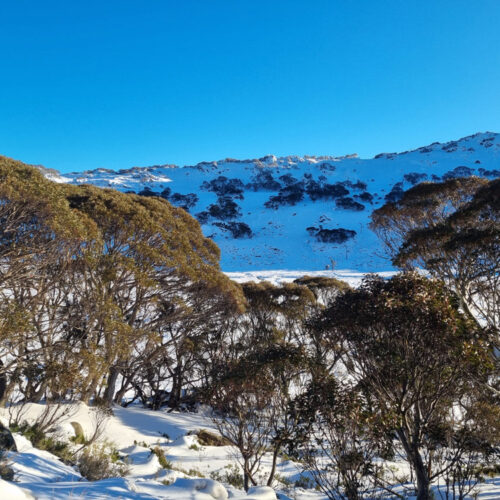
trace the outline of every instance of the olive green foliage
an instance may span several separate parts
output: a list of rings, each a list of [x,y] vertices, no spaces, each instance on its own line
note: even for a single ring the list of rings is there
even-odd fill
[[[396,265],[407,270],[415,266],[428,269],[434,276],[446,282],[460,298],[462,308],[468,313],[491,327],[497,343],[500,329],[500,264],[498,260],[500,253],[500,180],[489,181],[472,177],[460,179],[453,179],[440,183],[422,183],[407,191],[399,202],[386,204],[372,214],[372,228],[381,237]]]
[[[0,403],[5,403],[17,388],[23,399],[29,401],[74,399],[119,402],[127,389],[144,386],[142,378],[147,373],[146,385],[153,393],[161,393],[169,383],[174,383],[176,396],[169,404],[180,405],[180,394],[196,364],[203,335],[221,315],[242,309],[244,301],[240,289],[221,272],[218,264],[219,250],[211,240],[204,238],[198,223],[184,211],[159,198],[149,198],[88,186],[61,185],[48,181],[34,168],[0,156],[0,340]],[[188,365],[189,371],[177,372],[175,365],[164,367],[166,359],[175,359],[179,367]],[[163,367],[162,373],[155,373],[146,364]],[[182,321],[186,328],[176,328]],[[122,387],[115,386],[120,378]]]
[[[159,463],[161,467],[168,470],[173,468],[172,462],[167,459],[164,452],[159,446],[155,446],[154,448],[151,448],[151,453],[157,456]]]
[[[35,447],[42,450],[50,452],[58,457],[66,463],[73,464],[73,455],[67,442],[60,441],[54,437],[49,435],[37,424],[29,424],[27,421],[20,424],[15,423],[10,426],[10,430],[13,432],[19,433],[26,437],[31,443]]]
[[[226,466],[224,470],[220,471],[214,471],[210,473],[210,478],[220,482],[229,484],[234,487],[241,490],[244,486],[243,476],[237,466],[234,464]]]

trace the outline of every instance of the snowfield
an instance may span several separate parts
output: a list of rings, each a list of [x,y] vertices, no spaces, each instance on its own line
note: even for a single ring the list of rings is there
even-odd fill
[[[194,166],[163,165],[114,171],[106,169],[60,174],[56,171],[39,167],[51,180],[76,184],[92,184],[96,186],[163,196],[175,205],[183,206],[200,221],[204,234],[214,239],[221,250],[221,268],[227,272],[286,269],[316,271],[335,268],[356,270],[364,273],[391,269],[391,263],[383,256],[379,241],[368,225],[372,211],[419,182],[474,175],[491,179],[500,176],[500,134],[485,132],[442,144],[436,143],[403,153],[383,153],[371,159],[362,159],[354,155],[339,157],[290,156],[277,158],[271,155],[259,159],[245,160],[230,159],[200,163]]]

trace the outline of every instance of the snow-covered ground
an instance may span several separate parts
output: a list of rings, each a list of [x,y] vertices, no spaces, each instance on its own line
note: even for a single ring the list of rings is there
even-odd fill
[[[197,500],[214,499],[223,500],[229,496],[237,498],[276,499],[274,492],[265,488],[255,489],[247,495],[228,484],[224,485],[210,477],[222,477],[237,464],[236,450],[229,446],[203,446],[199,444],[195,433],[203,428],[215,433],[211,420],[202,413],[169,413],[165,411],[153,411],[136,407],[130,408],[114,407],[112,416],[107,420],[99,441],[108,443],[116,448],[127,464],[128,471],[125,477],[90,482],[82,478],[76,469],[63,463],[51,453],[34,448],[26,438],[19,434],[14,434],[18,451],[10,453],[9,459],[15,474],[15,486],[28,494],[17,498],[57,499],[80,498],[193,499]],[[95,423],[92,409],[81,403],[73,406],[69,412],[61,421],[54,434],[60,440],[67,441],[75,434],[70,422],[79,422],[87,437],[93,434]],[[44,411],[44,404],[30,404],[23,412],[23,418],[32,422]],[[285,461],[279,465],[279,473],[286,477],[298,477],[300,471],[296,464]],[[0,500],[14,498],[14,484],[3,481],[0,485]],[[150,452],[152,447],[160,447],[173,468],[167,470],[160,465],[157,455]],[[0,419],[4,425],[8,424],[8,410],[4,409],[0,413]],[[264,468],[269,468],[270,458],[263,463]]]
[[[442,144],[436,143],[411,151],[399,153],[383,153],[371,159],[362,159],[354,155],[343,157],[328,156],[282,157],[269,156],[251,160],[227,160],[200,163],[194,166],[164,165],[115,171],[103,169],[59,175],[55,170],[41,169],[47,177],[57,182],[84,183],[126,191],[140,192],[146,188],[159,195],[167,188],[171,190],[169,201],[182,206],[182,197],[172,195],[196,195],[197,201],[188,211],[201,220],[204,234],[214,239],[221,249],[221,267],[226,272],[285,269],[325,270],[334,260],[335,268],[350,269],[366,272],[391,269],[390,262],[383,257],[378,239],[368,226],[372,211],[385,203],[386,196],[408,189],[415,183],[425,180],[439,180],[457,176],[477,175],[492,178],[500,176],[500,134],[485,132]],[[229,214],[226,220],[217,215],[204,220],[198,215],[217,202],[217,190],[213,188],[215,179],[217,184],[237,206],[237,213]],[[264,206],[269,199],[280,194],[287,185],[295,185],[304,190],[302,200],[292,205],[282,201],[274,208]],[[355,231],[355,235],[342,243],[318,242],[317,229],[334,230],[340,228]],[[344,195],[314,198],[308,192],[313,182],[322,187],[336,186]],[[246,223],[252,231],[252,237],[234,238],[228,223]],[[220,183],[220,176],[226,177],[225,189]],[[348,200],[355,203],[346,205],[338,202]],[[232,183],[232,192],[227,186]]]
[[[212,422],[202,411],[198,413],[185,413],[149,410],[136,407],[126,408],[114,407],[113,416],[109,417],[99,440],[113,444],[128,464],[127,476],[91,482],[82,478],[76,469],[63,463],[56,457],[47,452],[34,448],[26,438],[19,434],[14,434],[18,451],[10,454],[9,459],[15,474],[15,483],[0,480],[0,500],[10,500],[35,498],[40,500],[77,498],[86,499],[105,499],[110,498],[135,499],[224,500],[228,498],[264,500],[288,499],[303,500],[323,500],[325,496],[312,488],[307,489],[290,486],[304,474],[299,465],[283,457],[278,466],[278,480],[274,485],[274,490],[264,487],[255,488],[247,493],[219,480],[239,466],[235,450],[229,446],[216,447],[200,445],[195,434],[200,428],[215,432]],[[86,436],[91,435],[95,426],[94,410],[81,403],[74,406],[55,429],[55,434],[59,439],[67,440],[75,434],[70,422],[80,422]],[[477,492],[480,499],[491,500],[500,498],[500,478],[493,478],[479,485]],[[30,404],[22,416],[32,422],[44,409],[44,405]],[[162,468],[156,455],[151,453],[151,447],[159,447],[171,464],[169,469]],[[8,410],[1,409],[0,419],[4,425],[8,423]],[[271,457],[266,457],[262,465],[263,472],[269,469]],[[404,464],[393,464],[403,469]]]
[[[342,270],[331,271],[326,270],[318,271],[296,270],[297,271],[285,270],[279,270],[271,271],[267,270],[255,271],[231,272],[227,272],[226,275],[233,280],[239,283],[254,281],[266,281],[276,285],[291,282],[304,276],[309,276],[313,277],[317,276],[335,278],[343,281],[347,283],[352,287],[357,287],[361,282],[367,273],[350,270]],[[381,277],[389,278],[395,274],[395,271],[373,271]]]

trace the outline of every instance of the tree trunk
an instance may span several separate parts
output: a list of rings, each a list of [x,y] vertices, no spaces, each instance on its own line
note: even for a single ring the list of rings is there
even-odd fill
[[[122,401],[124,396],[128,389],[128,386],[124,386],[126,387],[123,387],[117,392],[115,397],[114,398],[114,402],[117,404],[122,405]]]
[[[424,464],[418,448],[411,446],[403,430],[401,429],[397,431],[397,433],[406,454],[408,460],[413,467],[415,471],[417,483],[417,500],[430,500],[430,491],[429,493],[430,484],[429,475],[427,469]]]
[[[93,377],[89,384],[87,385],[86,389],[82,392],[81,401],[86,404],[88,405],[92,396],[94,396],[96,392],[96,390],[98,383],[98,377]]]
[[[177,409],[179,405],[181,397],[182,385],[182,375],[181,371],[178,366],[174,371],[172,382],[172,389],[169,398],[168,402],[168,406],[173,409]]]
[[[415,470],[417,482],[417,500],[430,500],[430,482],[429,478],[430,476],[427,469],[424,464],[421,456],[417,448],[410,450],[409,458]]]
[[[119,375],[119,371],[117,367],[111,367],[109,370],[107,385],[104,394],[103,398],[110,407],[112,405],[115,392],[116,384]]]
[[[0,402],[3,401],[4,397],[6,393],[7,385],[7,378],[6,373],[2,370],[0,373]],[[4,365],[1,359],[0,362],[0,368],[4,366]]]
[[[6,387],[0,400],[0,407],[3,407],[2,408],[6,406],[9,399],[15,388],[15,381],[10,381],[12,382],[8,383]]]
[[[280,446],[275,446],[273,453],[272,464],[270,473],[268,478],[267,485],[271,487],[274,479],[276,469],[277,461],[278,454]]]
[[[249,487],[249,483],[248,464],[248,460],[246,459],[244,459],[243,476],[244,474],[244,488],[245,492],[248,492]]]

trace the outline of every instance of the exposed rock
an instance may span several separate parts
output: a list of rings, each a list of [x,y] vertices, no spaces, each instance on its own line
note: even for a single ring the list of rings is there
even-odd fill
[[[0,450],[17,451],[17,447],[14,439],[10,430],[4,426],[0,422]]]

